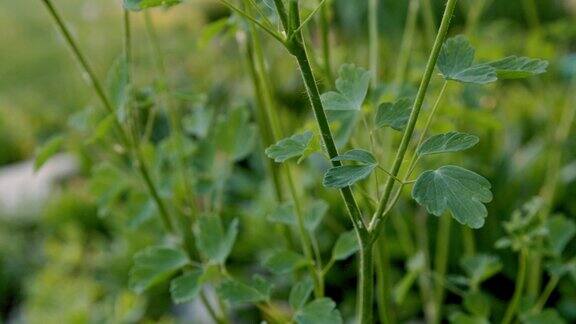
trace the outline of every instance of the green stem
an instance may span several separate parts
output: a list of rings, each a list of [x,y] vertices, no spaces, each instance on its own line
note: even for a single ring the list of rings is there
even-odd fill
[[[415,233],[418,249],[418,253],[422,253],[424,256],[424,269],[418,275],[418,284],[424,312],[427,323],[432,323],[436,317],[436,306],[434,300],[434,293],[431,280],[430,279],[430,260],[429,243],[427,223],[428,215],[425,209],[419,207],[415,220]]]
[[[434,36],[433,31],[437,29],[436,24],[433,7],[431,1],[432,0],[423,0],[422,8],[424,18],[426,38],[429,46],[432,46],[434,41]]]
[[[379,70],[380,46],[379,39],[380,41],[378,21],[379,5],[379,0],[368,0],[368,14],[369,36],[369,54],[370,70],[372,74],[372,86],[375,87],[379,84]]]
[[[360,249],[360,275],[358,295],[358,302],[359,322],[361,324],[373,324],[374,277],[373,243],[374,242],[363,242]]]
[[[320,26],[322,45],[323,60],[325,73],[329,84],[334,84],[334,79],[331,58],[330,33],[330,5],[324,5],[321,10],[320,17]]]
[[[387,237],[383,235],[376,241],[375,252],[376,257],[375,258],[376,280],[377,280],[376,286],[377,288],[376,295],[378,314],[380,322],[384,324],[389,323],[395,323],[396,321],[391,310],[391,302],[390,293],[392,290],[391,280],[388,269],[391,267],[388,246]]]
[[[532,310],[532,311],[536,313],[540,313],[544,307],[549,298],[552,293],[556,288],[560,280],[560,276],[554,276],[550,278],[550,279],[539,298],[538,299]]]
[[[523,0],[522,3],[525,13],[527,21],[530,27],[535,30],[538,31],[540,26],[540,21],[538,13],[538,9],[535,0]]]
[[[504,324],[510,324],[512,321],[517,311],[524,288],[525,283],[526,271],[526,266],[527,260],[526,251],[521,250],[519,256],[518,272],[516,276],[515,290],[511,300],[507,308],[504,316],[501,323]]]
[[[403,135],[400,146],[397,152],[391,173],[397,177],[401,168],[409,145],[428,89],[441,48],[450,26],[451,18],[454,12],[458,0],[447,0],[447,2],[440,27],[429,58],[417,95],[408,123]],[[394,179],[389,177],[384,187],[384,192],[380,200],[378,208],[370,224],[369,228],[373,237],[377,237],[383,223],[383,215],[388,202],[391,196],[394,185]]]
[[[434,265],[435,267],[434,274],[440,278],[445,278],[448,262],[452,217],[449,215],[444,215],[440,219],[437,237],[436,252]],[[444,285],[437,285],[435,292],[435,318],[433,323],[440,323],[441,321],[442,308],[445,296],[445,290]]]
[[[400,90],[404,83],[406,76],[408,64],[410,60],[410,54],[412,51],[414,36],[415,35],[417,18],[420,4],[420,0],[410,0],[408,12],[399,53],[396,73],[394,83],[394,88],[396,93],[400,93]]]
[[[462,238],[464,250],[464,254],[467,256],[473,256],[476,252],[475,235],[473,231],[473,230],[468,227],[463,226],[461,229]]]

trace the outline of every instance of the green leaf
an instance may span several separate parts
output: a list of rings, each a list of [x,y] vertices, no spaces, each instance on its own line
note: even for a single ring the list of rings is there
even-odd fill
[[[215,135],[215,145],[219,151],[225,153],[235,161],[243,160],[252,150],[254,148],[256,136],[256,128],[249,120],[249,114],[247,109],[243,108],[236,108],[227,112],[227,114],[219,118],[216,124]]]
[[[476,136],[458,132],[450,132],[448,133],[436,135],[427,139],[418,149],[417,154],[422,156],[442,153],[463,151],[474,146],[479,142],[479,138]]]
[[[169,278],[178,270],[188,263],[188,259],[184,251],[168,247],[154,246],[137,253],[134,257],[134,264],[130,271],[129,284],[130,288],[137,293],[141,293],[150,287]]]
[[[380,104],[377,111],[375,123],[378,128],[390,127],[398,131],[402,131],[406,126],[408,122],[412,109],[412,100],[407,98],[402,98],[393,103],[384,103]]]
[[[325,109],[328,110],[360,110],[366,96],[369,87],[370,79],[370,73],[364,69],[357,67],[353,64],[343,64],[339,71],[339,77],[336,82],[336,87],[337,91],[332,91],[322,94],[321,98]]]
[[[429,213],[440,216],[449,208],[454,218],[459,222],[472,228],[479,228],[483,226],[487,214],[487,210],[483,203],[487,203],[492,200],[491,185],[485,178],[469,170],[456,166],[444,166],[436,170],[428,170],[421,174],[414,187],[412,193],[412,197],[421,205],[425,207]]]
[[[446,80],[452,80],[467,83],[486,84],[497,80],[497,76],[495,68],[487,64],[481,64],[473,65],[475,53],[475,51],[463,34],[449,39],[443,45],[438,60],[438,67],[443,76]]]
[[[355,183],[368,177],[377,166],[377,161],[370,152],[364,150],[354,149],[334,158],[333,161],[351,161],[359,163],[361,165],[349,165],[330,168],[326,173],[323,180],[323,186],[331,188],[342,188],[353,185]]]
[[[182,0],[124,0],[123,2],[125,9],[133,11],[138,11],[149,8],[161,6],[166,7],[172,6],[178,4],[182,2]]]
[[[286,202],[277,206],[267,217],[268,220],[274,222],[289,225],[295,225],[296,221],[294,208],[294,204],[291,202]]]
[[[573,239],[576,233],[576,225],[574,221],[563,216],[558,215],[548,220],[546,226],[548,230],[548,234],[547,238],[549,249],[555,256],[560,256],[569,242]]]
[[[315,229],[319,226],[327,212],[329,208],[329,206],[325,201],[321,200],[314,200],[305,212],[305,217],[304,221],[306,229],[311,232],[315,231]]]
[[[275,274],[286,274],[291,272],[306,265],[308,261],[303,256],[295,252],[288,250],[278,250],[267,259],[264,263],[265,267]]]
[[[480,292],[468,292],[464,297],[463,303],[466,309],[472,314],[484,318],[488,318],[490,314],[490,301],[488,297],[484,294]]]
[[[65,142],[64,136],[60,135],[53,136],[37,150],[35,159],[34,164],[34,170],[36,171],[40,170],[45,163],[51,158],[59,152],[63,146]]]
[[[271,159],[279,163],[284,162],[292,158],[302,156],[306,151],[311,142],[313,137],[313,133],[309,131],[304,132],[306,133],[298,134],[294,135],[288,138],[286,138],[269,147],[265,151],[266,155]]]
[[[171,281],[170,290],[171,296],[174,303],[178,304],[188,302],[194,299],[199,293],[201,286],[202,282],[203,270],[195,270],[186,273],[181,276],[176,278]]]
[[[298,311],[295,315],[295,321],[299,324],[342,324],[342,318],[339,311],[336,309],[336,305],[331,299],[327,298],[321,298],[313,301]]]
[[[296,311],[300,309],[301,307],[305,305],[312,292],[313,288],[313,283],[312,279],[307,275],[305,278],[295,284],[292,288],[289,295],[289,303],[292,309]]]
[[[228,280],[222,283],[217,289],[218,294],[225,300],[233,304],[248,303],[254,303],[266,301],[269,299],[271,287],[269,284],[265,284],[262,279],[257,277],[251,285],[246,284],[235,280]]]
[[[567,323],[558,313],[555,309],[547,309],[538,314],[532,314],[528,315],[522,319],[521,323],[524,324],[563,324]]]
[[[484,281],[490,278],[499,272],[502,268],[502,264],[498,257],[490,255],[479,254],[481,255],[470,256],[463,258],[460,263],[462,267],[466,273],[472,286],[476,286],[476,287]]]
[[[201,252],[205,254],[209,258],[211,262],[218,264],[223,264],[230,253],[235,242],[238,231],[238,220],[234,219],[230,224],[227,231],[225,233],[220,217],[209,215],[208,216],[199,217],[196,235],[197,244]]]
[[[359,250],[359,245],[357,237],[354,231],[349,231],[344,233],[340,235],[335,244],[333,248],[332,254],[332,258],[337,261],[344,260],[351,256]]]
[[[457,312],[452,314],[449,318],[449,322],[452,324],[490,324],[490,321],[484,317],[478,316],[469,315],[462,312]]]
[[[106,86],[107,84],[107,90],[111,103],[121,117],[126,117],[121,114],[124,114],[124,106],[127,100],[127,89],[129,82],[129,75],[127,63],[123,54],[116,59],[108,72]]]
[[[514,79],[525,78],[545,73],[549,64],[547,61],[538,59],[533,59],[526,57],[510,56],[500,60],[491,62],[488,64],[496,69],[497,75],[499,79]]]

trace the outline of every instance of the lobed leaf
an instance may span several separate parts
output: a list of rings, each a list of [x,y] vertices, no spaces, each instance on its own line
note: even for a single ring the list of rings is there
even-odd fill
[[[361,165],[350,165],[334,167],[330,168],[326,173],[323,180],[323,186],[331,188],[342,188],[353,185],[355,183],[368,177],[377,166],[377,161],[370,152],[364,150],[354,149],[334,158],[333,161],[351,161],[359,163]]]
[[[303,307],[306,303],[312,292],[313,288],[313,283],[312,279],[307,275],[305,278],[295,284],[292,288],[289,295],[289,303],[292,309],[296,311]]]
[[[284,274],[289,273],[293,271],[306,265],[308,261],[303,256],[295,252],[288,250],[278,250],[266,260],[264,264],[272,273],[277,274]]]
[[[446,210],[450,210],[453,217],[459,222],[472,228],[479,228],[483,226],[487,214],[487,210],[483,203],[487,203],[492,200],[491,185],[485,178],[473,172],[457,166],[448,165],[435,170],[426,171],[419,176],[413,189],[412,196],[418,203],[426,208],[428,212],[440,217]]]
[[[408,122],[412,109],[412,100],[407,98],[403,98],[393,103],[384,103],[380,104],[377,111],[375,123],[378,128],[386,127],[390,127],[396,130],[401,131],[405,128]]]
[[[265,150],[265,154],[271,159],[279,163],[284,162],[292,158],[297,157],[304,155],[307,149],[311,143],[313,137],[313,133],[309,131],[301,134],[297,134],[285,139],[281,140],[275,144],[269,147]]]
[[[359,245],[357,237],[354,231],[350,231],[344,233],[340,235],[337,241],[334,246],[332,253],[332,258],[337,261],[345,260],[346,259],[355,253],[359,250]]]
[[[271,286],[267,283],[260,277],[256,277],[253,283],[250,285],[231,279],[223,282],[217,289],[218,294],[225,300],[233,304],[248,303],[255,303],[269,300],[270,296]]]
[[[474,49],[463,35],[460,35],[449,39],[443,45],[438,60],[438,67],[441,73],[446,80],[452,80],[467,83],[486,84],[497,80],[496,69],[488,64],[481,64],[473,65],[475,53]]]
[[[203,271],[198,269],[197,270],[191,271],[184,274],[183,275],[172,280],[170,286],[170,292],[173,302],[177,304],[188,302],[193,300],[199,294],[202,282]]]
[[[230,253],[235,242],[238,231],[238,219],[234,219],[230,224],[227,231],[225,232],[221,221],[219,217],[210,215],[211,216],[204,216],[199,218],[198,223],[198,227],[196,233],[196,238],[197,244],[201,252],[206,255],[211,262],[218,264],[223,264]]]
[[[141,293],[152,286],[167,279],[189,262],[184,251],[178,249],[158,246],[154,246],[137,253],[134,257],[134,264],[130,271],[129,282],[130,288],[137,293]]]
[[[525,78],[545,73],[549,64],[547,61],[539,59],[534,59],[526,57],[510,56],[503,59],[488,63],[495,69],[499,79],[514,79]]]
[[[440,134],[427,139],[418,149],[417,154],[422,156],[442,153],[463,151],[474,146],[479,142],[479,138],[476,136],[458,132],[448,132],[450,133]]]
[[[357,67],[353,64],[343,64],[339,71],[339,77],[336,82],[336,91],[332,91],[322,94],[321,98],[325,109],[328,110],[360,110],[368,91],[370,80],[370,73],[363,68]]]
[[[296,323],[301,324],[342,324],[342,318],[339,311],[336,309],[336,305],[331,299],[327,298],[321,298],[315,300],[311,302],[301,309],[295,314],[295,319]]]

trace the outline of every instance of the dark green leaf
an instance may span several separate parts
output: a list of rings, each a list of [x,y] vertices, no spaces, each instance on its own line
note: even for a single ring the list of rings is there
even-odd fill
[[[496,69],[497,75],[499,79],[514,79],[525,78],[545,73],[549,64],[547,61],[538,59],[533,59],[526,57],[510,56],[503,59],[489,63],[492,67]]]
[[[293,310],[297,311],[298,310],[305,305],[312,292],[313,288],[313,283],[312,279],[307,275],[304,279],[296,283],[292,288],[290,292],[289,299],[289,303]]]
[[[197,244],[201,252],[205,254],[209,258],[212,263],[223,264],[230,253],[235,242],[238,231],[238,220],[234,219],[230,224],[228,229],[225,233],[220,218],[216,216],[209,215],[198,218],[198,227],[196,233],[196,238]]]
[[[336,82],[336,86],[337,92],[335,91],[324,93],[321,97],[325,110],[360,110],[361,108],[367,93],[370,81],[370,73],[367,71],[352,64],[343,64],[339,71],[339,77]]]
[[[339,311],[336,309],[336,305],[331,299],[327,298],[321,298],[313,301],[298,311],[295,315],[295,321],[299,324],[342,324],[342,318]]]
[[[377,164],[377,162],[373,155],[369,152],[364,150],[358,149],[353,149],[332,159],[332,161],[351,161],[369,165]]]
[[[446,80],[452,80],[467,83],[472,83],[483,84],[493,82],[497,80],[496,70],[491,66],[487,64],[483,64],[473,65],[475,53],[475,51],[464,36],[460,35],[449,39],[443,45],[438,60],[438,67]]]
[[[264,264],[272,273],[277,274],[284,274],[289,273],[293,271],[306,265],[307,261],[303,256],[295,252],[288,250],[281,250],[277,251],[266,260]]]
[[[386,127],[390,127],[396,130],[401,131],[405,128],[409,119],[412,109],[412,99],[404,98],[399,100],[394,103],[384,103],[380,104],[377,111],[375,123],[378,128]]]
[[[246,303],[255,303],[269,300],[269,289],[267,292],[262,288],[265,288],[261,279],[256,279],[253,285],[249,285],[235,280],[229,280],[222,283],[217,289],[218,294],[225,300],[233,304]]]
[[[427,155],[449,152],[456,152],[465,150],[474,146],[479,142],[479,138],[476,136],[458,132],[450,132],[448,133],[436,135],[426,140],[418,149],[417,153],[422,156]]]
[[[487,203],[492,200],[491,185],[485,178],[473,172],[457,166],[444,166],[438,169],[426,171],[420,175],[412,191],[412,197],[421,205],[425,207],[429,213],[440,216],[449,208],[454,218],[459,222],[472,228],[479,228],[483,226],[487,214],[487,210],[483,203]]]
[[[36,153],[36,157],[34,163],[34,170],[37,171],[51,158],[59,152],[64,144],[65,140],[64,136],[60,135],[56,135],[52,137],[38,149]]]
[[[166,7],[172,6],[178,4],[182,2],[182,0],[123,0],[124,6],[127,10],[138,11],[149,8],[161,6]]]
[[[305,152],[311,142],[313,137],[313,133],[309,131],[302,134],[297,134],[285,139],[281,140],[275,144],[266,149],[265,153],[268,157],[276,162],[284,162],[289,159],[302,156]]]
[[[178,270],[188,263],[188,259],[185,253],[181,250],[167,247],[154,246],[137,253],[134,257],[134,264],[130,271],[129,286],[135,292],[140,293],[152,286],[169,278]]]
[[[357,237],[354,231],[350,231],[344,233],[340,235],[333,248],[332,254],[332,258],[337,261],[346,259],[355,253],[359,250],[359,245]]]
[[[202,284],[201,279],[203,274],[203,270],[194,270],[172,280],[170,287],[170,291],[173,302],[177,304],[188,302],[193,300],[198,294],[200,290]]]
[[[329,169],[324,176],[323,185],[330,188],[341,188],[349,186],[369,176],[377,166],[377,162],[371,153],[363,150],[356,149],[347,152],[333,159],[335,161],[351,161],[360,163],[360,165],[334,167]]]

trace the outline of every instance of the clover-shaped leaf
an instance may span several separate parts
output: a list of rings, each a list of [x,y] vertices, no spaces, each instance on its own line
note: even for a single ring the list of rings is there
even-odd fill
[[[154,246],[137,253],[134,257],[134,264],[130,271],[129,281],[129,285],[132,290],[138,293],[142,292],[154,285],[167,279],[186,264],[188,264],[188,259],[184,251],[168,247]]]
[[[366,96],[369,87],[370,79],[370,73],[363,68],[357,67],[353,64],[343,64],[339,71],[339,77],[336,82],[336,91],[332,91],[325,93],[321,96],[322,101],[326,110],[360,110]]]
[[[421,205],[426,207],[427,211],[439,217],[449,208],[454,218],[459,222],[472,228],[481,228],[484,224],[484,219],[487,215],[487,210],[483,203],[487,203],[491,201],[493,196],[490,190],[491,186],[490,182],[483,177],[469,170],[456,166],[444,166],[436,170],[428,170],[421,174],[416,182],[412,192],[412,197]]]
[[[339,311],[336,309],[336,305],[331,299],[327,298],[321,298],[313,301],[309,303],[298,311],[295,315],[295,319],[296,323],[301,324],[342,324],[342,318]]]
[[[438,60],[438,67],[446,80],[452,80],[467,83],[486,84],[497,80],[497,74],[495,68],[488,64],[479,64],[473,65],[474,61],[475,51],[463,34],[449,39],[443,45]]]
[[[343,188],[351,185],[369,176],[376,167],[378,163],[372,154],[366,150],[354,149],[332,159],[334,161],[352,161],[358,163],[358,165],[337,166],[329,169],[324,176],[323,185],[330,188]]]
[[[390,127],[396,130],[401,131],[405,128],[408,122],[411,113],[412,107],[412,100],[407,98],[402,98],[393,103],[384,103],[380,104],[377,111],[375,123],[378,128],[386,127]]]
[[[547,61],[539,59],[534,59],[526,57],[510,56],[500,60],[491,62],[488,64],[495,69],[499,79],[514,79],[525,78],[545,73],[549,64]]]
[[[313,132],[307,131],[301,134],[296,134],[288,138],[283,139],[273,145],[269,147],[265,150],[265,154],[271,159],[279,163],[284,162],[292,158],[296,157],[300,157],[304,155],[312,142]]]
[[[417,150],[417,154],[421,156],[429,155],[448,152],[456,152],[465,150],[474,146],[479,142],[479,138],[476,136],[458,132],[448,132],[450,133],[440,134],[427,139]]]
[[[172,6],[178,4],[182,2],[182,0],[123,0],[124,7],[128,10],[135,11],[139,11],[144,9],[156,7],[160,6],[167,7]]]

